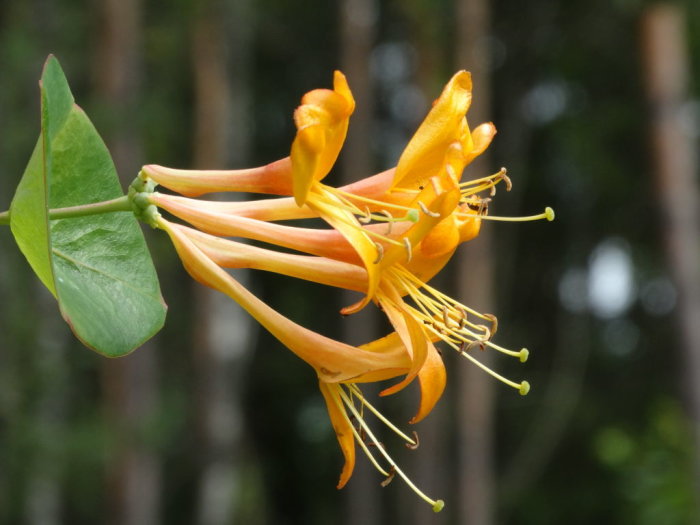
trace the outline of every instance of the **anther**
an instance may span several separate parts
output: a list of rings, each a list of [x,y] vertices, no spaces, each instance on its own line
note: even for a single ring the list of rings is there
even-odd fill
[[[386,210],[383,209],[379,212],[387,218],[387,230],[385,234],[385,235],[389,235],[391,234],[394,220],[394,217]]]
[[[420,444],[418,435],[416,431],[415,430],[412,432],[413,436],[413,443],[408,442],[404,444],[406,447],[412,450],[416,450],[419,446]]]
[[[403,240],[405,248],[407,252],[407,262],[410,262],[412,258],[412,248],[410,240],[406,237],[404,237]]]
[[[555,218],[555,214],[554,210],[550,207],[546,207],[545,212],[545,217],[547,220],[548,221],[552,222]]]
[[[384,250],[383,246],[379,243],[375,241],[375,246],[377,250],[377,257],[373,262],[373,264],[378,264],[382,259],[384,254]]]
[[[389,485],[394,478],[396,473],[395,467],[393,465],[389,470],[389,475],[379,484],[383,487],[385,487]]]
[[[439,513],[444,507],[444,505],[445,505],[443,500],[440,499],[436,501],[432,508],[435,513]]]
[[[407,213],[405,217],[405,219],[413,223],[414,223],[418,222],[419,218],[419,211],[415,209],[410,209]]]
[[[427,207],[422,201],[418,201],[418,204],[421,209],[422,212],[427,215],[431,217],[437,218],[440,217],[440,213],[430,211]]]
[[[485,215],[488,211],[488,204],[490,203],[491,199],[489,198],[487,199],[481,199],[479,202],[479,206],[477,212],[478,215]]]
[[[449,328],[450,322],[449,314],[448,309],[445,305],[442,310],[443,320],[445,327]]]
[[[491,336],[495,335],[497,331],[498,327],[498,321],[496,316],[492,314],[483,314],[483,317],[487,319],[492,322],[491,332]]]
[[[506,191],[511,191],[512,187],[512,183],[511,179],[507,176],[507,170],[504,166],[503,168],[501,168],[500,176],[501,180],[503,180],[506,185]]]
[[[484,325],[478,324],[480,325],[475,325],[484,333],[483,340],[488,341],[492,338],[492,334],[489,328]]]
[[[466,325],[468,318],[467,314],[464,308],[460,308],[461,318],[459,324],[461,330]]]
[[[529,356],[529,350],[526,348],[522,348],[519,353],[519,359],[521,363],[525,363],[528,360]]]
[[[363,216],[358,217],[358,221],[363,224],[367,224],[371,222],[372,219],[371,214],[369,209],[366,205],[365,207]]]
[[[474,340],[476,341],[467,342],[467,341],[463,342],[460,348],[460,352],[463,353],[467,353],[474,348],[478,346],[483,352],[485,350],[485,346],[483,342],[478,340]]]

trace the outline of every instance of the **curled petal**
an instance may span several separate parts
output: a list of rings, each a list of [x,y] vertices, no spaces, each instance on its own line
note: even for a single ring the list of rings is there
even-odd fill
[[[446,386],[446,371],[441,357],[432,342],[429,342],[426,359],[418,374],[418,379],[421,393],[419,407],[417,413],[410,421],[410,423],[417,423],[427,416],[432,410],[440,398]]]
[[[471,133],[471,148],[464,148],[464,165],[468,164],[476,157],[481,154],[487,149],[496,133],[496,128],[491,122],[478,125]]]
[[[322,180],[330,171],[338,156],[346,137],[350,115],[354,110],[354,101],[346,80],[343,74],[336,70],[334,77],[334,90],[320,89],[309,92],[302,97],[302,103],[294,113],[294,117],[297,133],[291,148],[291,161],[292,165],[294,198],[298,206],[302,206],[306,201],[309,192],[313,183]]]

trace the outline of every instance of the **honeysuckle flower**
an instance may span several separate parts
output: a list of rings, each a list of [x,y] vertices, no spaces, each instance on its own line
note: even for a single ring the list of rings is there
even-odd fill
[[[361,414],[365,407],[410,443],[414,442],[385,419],[364,399],[357,383],[402,377],[380,393],[395,394],[417,378],[422,398],[412,424],[427,416],[442,394],[446,382],[444,365],[433,343],[441,341],[523,395],[529,391],[529,383],[511,381],[485,366],[474,355],[474,349],[486,347],[526,361],[528,350],[512,351],[491,342],[497,328],[496,318],[467,307],[427,284],[450,260],[458,245],[477,236],[483,220],[511,220],[488,215],[488,204],[500,183],[511,189],[505,170],[476,180],[460,180],[465,167],[488,147],[496,131],[491,122],[470,129],[465,116],[471,103],[471,76],[463,70],[453,76],[404,150],[396,167],[337,189],[322,182],[338,158],[355,104],[344,75],[335,72],[333,90],[319,89],[305,94],[294,115],[297,132],[288,157],[259,168],[227,171],[189,171],[146,165],[139,176],[181,193],[182,197],[154,192],[144,196],[147,204],[167,211],[200,230],[158,219],[157,226],[168,232],[189,272],[198,280],[231,296],[284,344],[314,368],[345,460],[339,486],[345,485],[353,470],[356,441],[385,476],[397,473],[436,509],[442,505],[419,492],[380,446],[390,470],[383,469],[368,450],[360,433],[376,441]],[[340,311],[349,315],[373,301],[384,311],[394,331],[384,338],[360,347],[350,347],[304,329],[268,307],[229,276],[221,267],[270,271],[363,293],[363,299]],[[189,198],[216,191],[239,191],[277,195],[275,199],[229,202],[205,201]],[[236,242],[220,236],[252,239],[299,252],[292,254]],[[308,228],[277,222],[313,218],[322,218],[331,228]],[[554,219],[550,208],[541,214],[514,220]]]
[[[353,347],[318,334],[295,323],[268,306],[249,291],[219,266],[227,256],[237,262],[228,261],[228,266],[244,266],[268,269],[286,266],[298,268],[302,258],[308,265],[309,257],[275,252],[271,259],[266,250],[237,243],[234,250],[230,249],[232,241],[223,240],[168,221],[158,216],[155,225],[168,233],[186,269],[195,280],[227,294],[244,308],[263,326],[294,353],[313,367],[318,376],[320,389],[325,400],[331,421],[345,459],[338,485],[341,489],[351,477],[355,462],[355,442],[359,444],[378,469],[389,479],[398,473],[414,491],[437,511],[442,510],[443,502],[429,498],[413,484],[383,448],[379,447],[380,453],[390,466],[389,470],[382,468],[367,447],[360,433],[366,434],[373,443],[378,443],[362,414],[365,406],[411,446],[417,446],[417,441],[400,431],[363,397],[358,383],[379,381],[406,374],[411,380],[418,376],[421,392],[421,402],[414,420],[419,420],[429,413],[444,389],[445,375],[441,358],[431,343],[423,340],[412,324],[416,321],[406,319],[407,334],[395,333],[359,347]],[[424,354],[421,360],[428,364],[417,369],[411,362],[409,347]],[[326,270],[324,263],[315,258],[313,270],[322,273]],[[351,275],[357,266],[347,265],[346,269]],[[353,418],[359,423],[360,431],[352,423]],[[339,266],[339,261],[326,261]],[[263,268],[265,264],[272,264],[271,268]]]
[[[366,295],[361,301],[342,310],[344,314],[355,313],[372,299],[380,305],[410,349],[410,338],[406,337],[405,318],[419,319],[424,338],[431,340],[443,339],[470,359],[475,360],[468,352],[472,347],[487,345],[525,360],[528,351],[513,352],[493,344],[489,341],[495,330],[495,318],[474,311],[427,287],[427,283],[448,261],[458,245],[477,235],[489,201],[478,194],[487,190],[493,194],[499,181],[511,185],[504,170],[479,180],[460,182],[460,175],[467,164],[486,149],[496,131],[491,123],[483,124],[471,131],[465,117],[471,102],[471,76],[462,70],[450,80],[404,151],[396,168],[339,189],[321,183],[337,158],[355,104],[344,76],[336,71],[333,90],[315,90],[305,95],[295,113],[297,135],[293,143],[291,157],[258,169],[259,183],[256,187],[252,169],[229,172],[187,172],[152,166],[144,166],[144,174],[169,187],[193,193],[222,188],[222,177],[228,177],[226,189],[294,194],[294,199],[261,200],[250,203],[205,202],[153,193],[151,202],[203,230],[216,235],[246,237],[330,259],[364,266],[366,273],[361,285]],[[277,224],[270,221],[320,216],[333,226],[332,231]],[[406,385],[423,363],[424,352],[412,352],[413,370],[396,389]],[[490,372],[525,394],[528,383],[515,383]],[[416,307],[395,298],[409,295]],[[313,280],[318,275],[311,273],[305,277]],[[396,327],[403,322],[403,331]]]
[[[485,150],[496,130],[491,123],[483,124],[470,133],[465,116],[471,101],[471,77],[467,71],[459,71],[448,83],[403,153],[396,168],[364,182],[350,185],[345,192],[320,183],[331,169],[341,149],[355,103],[344,76],[336,70],[333,90],[317,89],[305,94],[294,116],[297,132],[289,157],[258,169],[259,185],[255,184],[255,170],[189,172],[148,165],[142,171],[156,182],[186,195],[197,195],[212,191],[247,191],[283,194],[292,191],[299,213],[290,213],[289,202],[269,203],[268,213],[286,206],[286,219],[312,215],[320,216],[347,239],[367,270],[368,282],[365,298],[346,309],[344,313],[352,313],[364,307],[374,296],[379,285],[381,267],[377,264],[383,256],[386,243],[392,244],[395,259],[397,248],[405,250],[408,258],[417,240],[416,231],[428,232],[430,228],[415,229],[402,245],[375,231],[363,227],[362,223],[373,219],[391,222],[417,216],[418,210],[425,211],[429,204],[422,194],[427,180],[451,179],[457,185],[463,169],[471,160]],[[440,217],[445,218],[458,205],[456,200],[450,210],[443,210]]]

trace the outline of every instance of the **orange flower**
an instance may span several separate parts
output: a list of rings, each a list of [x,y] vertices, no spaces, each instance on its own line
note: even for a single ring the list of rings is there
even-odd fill
[[[360,434],[374,438],[361,413],[365,407],[409,443],[414,443],[372,407],[359,390],[358,383],[403,377],[380,393],[393,395],[417,378],[422,396],[413,424],[429,414],[445,388],[445,370],[434,343],[440,340],[524,396],[529,390],[529,383],[508,380],[479,362],[471,350],[489,348],[526,361],[528,350],[511,351],[490,341],[498,328],[495,316],[474,311],[427,284],[447,264],[459,244],[477,236],[483,220],[553,220],[553,212],[548,207],[543,214],[516,219],[488,216],[488,203],[501,182],[511,189],[504,169],[488,177],[461,182],[461,175],[466,166],[487,148],[496,132],[491,122],[470,129],[465,118],[471,102],[471,76],[463,70],[453,76],[404,150],[395,168],[336,189],[321,182],[333,167],[344,141],[355,102],[343,74],[335,72],[333,90],[318,89],[305,94],[294,115],[297,132],[288,157],[259,168],[228,171],[189,171],[146,165],[139,175],[189,197],[216,191],[242,191],[283,196],[244,202],[214,202],[157,193],[144,194],[145,203],[166,210],[202,231],[171,223],[158,216],[153,224],[167,231],[192,277],[231,296],[284,344],[314,368],[345,460],[339,487],[347,482],[354,466],[356,441],[385,476],[399,475],[438,511],[443,502],[430,499],[416,488],[381,447],[377,447],[391,469],[383,469],[368,450]],[[341,311],[348,315],[375,301],[395,329],[389,336],[359,347],[348,346],[305,329],[268,307],[233,279],[222,267],[260,269],[359,292],[365,297]],[[250,238],[300,252],[292,254],[223,239],[218,236]],[[277,222],[317,217],[326,221],[331,229],[301,227]]]
[[[220,267],[211,257],[229,265],[244,266],[263,268],[266,263],[279,270],[286,266],[299,268],[302,256],[275,253],[274,258],[268,255],[266,250],[236,243],[235,250],[230,249],[229,241],[210,236],[186,227],[171,223],[158,216],[154,224],[168,233],[188,272],[196,281],[227,294],[244,308],[263,326],[294,353],[313,367],[318,375],[320,388],[326,402],[330,418],[345,459],[338,487],[342,488],[351,477],[355,462],[355,442],[357,441],[380,471],[388,477],[397,472],[418,495],[439,511],[443,505],[442,501],[429,498],[410,481],[381,446],[380,451],[390,466],[389,472],[380,467],[350,420],[356,418],[362,430],[376,443],[371,430],[361,414],[362,408],[366,407],[391,429],[413,446],[418,444],[398,429],[375,409],[362,395],[357,383],[380,381],[406,374],[412,379],[418,375],[421,388],[421,402],[416,419],[425,417],[442,393],[445,376],[442,361],[432,343],[426,342],[416,330],[414,321],[407,319],[407,327],[411,322],[409,342],[403,339],[403,334],[393,334],[360,347],[353,347],[326,337],[302,327],[275,311],[251,293]],[[411,362],[410,354],[417,351],[417,345],[424,355],[423,362],[429,362],[418,371]],[[323,273],[328,270],[323,263],[314,265],[306,257],[304,262],[311,263],[310,269]],[[355,267],[347,264],[350,275]]]
[[[426,181],[432,180],[443,186],[449,178],[455,185],[465,166],[488,146],[495,132],[493,124],[483,124],[471,134],[465,118],[471,99],[471,79],[469,73],[460,70],[449,82],[401,156],[397,168],[348,187],[346,191],[329,187],[321,182],[331,169],[344,142],[350,117],[354,109],[354,100],[344,76],[339,72],[334,73],[334,90],[317,89],[305,94],[294,116],[298,134],[292,144],[291,157],[254,170],[214,171],[193,171],[175,170],[152,165],[144,166],[143,174],[163,185],[186,195],[196,195],[213,191],[244,191],[264,193],[288,194],[292,190],[298,210],[290,209],[288,201],[260,203],[258,219],[271,220],[271,214],[278,213],[275,219],[320,216],[346,239],[366,268],[368,280],[365,298],[345,311],[350,314],[364,307],[375,296],[380,280],[378,262],[383,255],[386,243],[407,251],[407,257],[415,245],[398,243],[363,226],[362,222],[374,219],[391,222],[409,219],[431,204],[420,192]],[[444,219],[458,205],[459,199],[451,203],[453,209],[445,209],[440,217]],[[414,230],[411,242],[419,241]],[[209,228],[212,233],[224,234]]]

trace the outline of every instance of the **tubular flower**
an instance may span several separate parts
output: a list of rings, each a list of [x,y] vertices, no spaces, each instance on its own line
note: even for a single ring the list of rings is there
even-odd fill
[[[411,343],[421,345],[427,357],[429,345],[432,350],[427,367],[415,372],[403,341],[394,334],[359,347],[353,347],[326,337],[302,327],[280,314],[257,298],[225,271],[210,256],[217,257],[221,264],[221,244],[231,242],[204,234],[193,229],[171,223],[159,216],[154,225],[167,232],[187,270],[196,281],[227,294],[242,306],[263,326],[294,353],[313,367],[318,375],[320,389],[326,402],[330,418],[345,459],[338,486],[342,488],[351,477],[355,462],[355,441],[359,444],[378,469],[390,481],[394,474],[399,474],[414,491],[437,511],[442,510],[443,502],[429,498],[413,484],[383,448],[379,447],[380,452],[390,467],[389,471],[381,467],[369,450],[361,434],[369,436],[371,443],[378,443],[362,414],[365,407],[411,446],[417,446],[417,441],[403,433],[366,400],[358,387],[358,383],[380,381],[408,373],[413,377],[420,375],[421,403],[417,417],[428,413],[444,389],[444,369],[441,359],[432,345],[419,338]],[[263,249],[241,245],[236,252],[227,252],[230,257],[239,258],[238,266],[258,267],[259,262],[266,259]],[[303,256],[287,254],[288,262]],[[360,431],[353,426],[351,418],[357,419]],[[285,257],[277,257],[277,264],[283,266]],[[323,265],[314,268],[323,271]]]
[[[331,169],[341,149],[355,104],[344,75],[335,71],[333,90],[318,89],[305,94],[294,115],[297,133],[292,145],[290,157],[253,170],[217,171],[183,171],[151,165],[143,167],[143,173],[158,183],[183,194],[192,196],[213,191],[245,191],[263,193],[293,194],[297,209],[291,208],[289,200],[263,201],[247,210],[260,220],[276,220],[314,216],[321,217],[345,238],[367,270],[368,280],[365,298],[344,311],[351,314],[369,303],[377,291],[380,279],[378,263],[383,256],[387,244],[405,250],[409,256],[413,246],[409,237],[402,244],[362,225],[373,220],[389,223],[415,219],[419,211],[425,211],[428,204],[421,193],[425,181],[450,178],[456,185],[465,166],[486,149],[496,131],[492,124],[483,124],[470,133],[465,116],[471,101],[471,78],[469,72],[461,71],[454,75],[405,149],[396,168],[342,189],[333,188],[320,182]],[[240,216],[242,210],[234,204],[228,212]],[[445,216],[454,211],[445,209]],[[219,213],[227,213],[225,209],[219,208]],[[227,234],[209,229],[212,233]]]
[[[146,165],[138,175],[184,195],[178,196],[155,192],[143,194],[144,204],[165,210],[196,228],[170,223],[158,215],[152,224],[168,232],[188,271],[195,279],[232,297],[287,347],[314,368],[345,460],[338,487],[344,486],[353,471],[356,441],[387,480],[397,474],[437,511],[443,506],[418,490],[380,446],[378,450],[390,467],[386,469],[371,455],[363,436],[377,442],[362,416],[365,408],[412,446],[418,444],[387,421],[362,395],[358,383],[400,378],[379,395],[395,394],[417,378],[422,396],[412,424],[428,415],[446,387],[445,369],[434,343],[441,341],[523,395],[529,391],[528,381],[514,382],[499,375],[476,359],[473,350],[489,348],[526,361],[528,350],[511,351],[492,342],[498,324],[494,315],[479,313],[427,284],[451,258],[459,244],[477,237],[483,220],[553,220],[553,211],[548,207],[543,214],[513,219],[489,216],[488,205],[501,182],[509,191],[511,183],[504,169],[484,178],[460,181],[465,167],[488,147],[496,131],[491,122],[470,129],[465,118],[472,99],[470,74],[462,70],[452,77],[407,145],[396,167],[337,189],[322,183],[341,151],[355,103],[344,75],[335,72],[333,90],[318,89],[305,94],[293,117],[298,130],[288,157],[259,168],[228,171],[189,171]],[[355,348],[304,329],[261,302],[221,268],[249,268],[273,272],[363,293],[361,301],[340,310],[350,315],[373,301],[383,310],[394,331],[384,338]],[[275,195],[279,197],[235,202],[202,201],[190,197],[217,191],[240,191]],[[287,220],[320,218],[332,228],[311,228],[279,223]],[[267,247],[253,246],[221,237],[235,237],[265,242]],[[291,249],[298,253],[279,252],[276,247]]]

